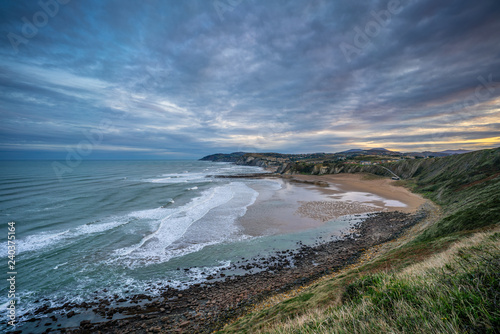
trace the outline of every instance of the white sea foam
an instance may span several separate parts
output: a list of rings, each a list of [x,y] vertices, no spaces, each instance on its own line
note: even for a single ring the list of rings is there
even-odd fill
[[[261,184],[266,184],[270,189],[275,191],[279,190],[283,188],[282,181],[280,180],[259,180]]]
[[[122,219],[103,223],[89,223],[70,229],[59,231],[42,232],[28,236],[17,241],[18,245],[18,252],[19,254],[24,252],[37,251],[56,244],[60,244],[75,239],[84,235],[89,235],[97,233],[102,233],[128,223],[127,219]]]
[[[53,269],[54,270],[60,269],[58,268],[65,265],[69,262],[64,262],[64,263],[56,265]]]
[[[213,275],[217,273],[221,270],[229,268],[231,264],[231,261],[221,261],[219,266],[207,267],[198,267],[190,268],[186,273],[190,278],[191,284],[205,281],[207,276]]]
[[[115,250],[117,258],[110,261],[123,263],[133,267],[147,265],[164,262],[175,257],[198,251],[209,245],[221,242],[238,232],[238,228],[235,223],[237,218],[241,216],[246,212],[246,208],[254,202],[258,193],[241,182],[232,182],[232,183],[219,186],[206,190],[200,195],[181,207],[169,209],[163,208],[133,212],[129,216],[137,218],[144,218],[157,220],[159,224],[156,230],[146,236],[137,244]],[[195,228],[189,229],[193,224],[197,224]]]
[[[157,178],[142,179],[144,182],[159,183],[178,183],[199,182],[207,181],[206,176],[210,174],[204,173],[190,173],[184,172],[186,173],[176,173],[164,174]]]
[[[222,165],[225,167],[215,167],[207,168],[202,172],[192,172],[186,171],[179,173],[173,173],[163,174],[155,178],[150,178],[141,180],[144,182],[159,183],[173,183],[182,183],[205,182],[211,182],[212,180],[206,176],[213,175],[226,175],[262,172],[264,172],[261,167],[251,166],[240,166],[232,165],[228,166],[226,163]]]
[[[17,241],[18,246],[18,250],[17,250],[19,254],[25,252],[38,250],[46,247],[57,242],[62,239],[67,237],[68,233],[70,233],[70,230],[63,230],[65,231],[53,232],[43,232],[28,236],[22,239]]]
[[[160,221],[157,230],[143,238],[138,244],[129,247],[116,250],[116,254],[121,255],[128,255],[134,252],[139,253],[146,256],[150,255],[162,257],[165,248],[184,234],[191,224],[205,215],[211,209],[228,201],[232,198],[232,192],[223,192],[223,187],[216,187],[206,191],[199,197],[195,198],[190,202],[182,207],[174,209],[156,209],[133,212],[128,216],[139,218],[154,219]],[[149,240],[153,241],[147,245]]]
[[[87,234],[101,233],[115,228],[125,224],[129,222],[128,221],[123,219],[118,221],[113,221],[105,223],[93,224],[85,224],[76,228],[73,233],[73,236],[79,236]]]

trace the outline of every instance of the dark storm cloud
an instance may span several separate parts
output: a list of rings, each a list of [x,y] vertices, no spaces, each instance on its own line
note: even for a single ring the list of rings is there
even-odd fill
[[[76,145],[104,119],[111,123],[95,151],[129,152],[151,157],[196,157],[216,151],[252,150],[297,152],[334,151],[357,147],[386,145],[394,149],[441,149],[463,147],[480,148],[498,144],[498,122],[500,106],[500,3],[496,1],[422,1],[396,0],[363,2],[343,1],[278,1],[270,3],[248,0],[239,2],[217,1],[68,1],[44,0],[45,12],[38,2],[22,1],[0,3],[0,73],[1,149],[4,154],[18,157],[20,152],[48,151],[65,153],[64,147]]]

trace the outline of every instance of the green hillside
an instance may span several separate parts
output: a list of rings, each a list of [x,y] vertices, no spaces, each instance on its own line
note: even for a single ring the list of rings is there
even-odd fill
[[[421,166],[407,183],[415,192],[421,193],[436,203],[442,206],[446,215],[443,219],[423,233],[417,240],[423,240],[448,235],[454,232],[476,229],[500,222],[500,149],[493,149],[474,152],[442,158],[427,159],[426,166]]]
[[[259,308],[225,327],[221,332],[254,333],[435,333],[500,333],[500,148],[438,158],[411,160],[406,160],[391,164],[391,169],[400,175],[406,175],[406,180],[398,181],[399,185],[407,187],[433,201],[437,205],[433,215],[426,221],[414,227],[398,240],[368,251],[357,264],[325,279],[297,290],[293,298],[281,298],[282,302]]]

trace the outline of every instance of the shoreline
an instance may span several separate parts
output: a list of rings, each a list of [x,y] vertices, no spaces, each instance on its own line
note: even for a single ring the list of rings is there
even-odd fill
[[[272,296],[306,284],[325,275],[337,271],[354,262],[369,248],[392,240],[402,234],[405,230],[426,218],[426,212],[422,210],[412,215],[400,212],[384,212],[372,214],[364,221],[353,227],[353,231],[340,240],[323,243],[313,247],[303,246],[297,251],[288,251],[273,255],[266,259],[249,263],[248,266],[267,266],[262,272],[240,276],[227,277],[215,282],[194,285],[184,290],[169,289],[157,298],[147,298],[147,296],[133,296],[130,301],[144,301],[143,306],[99,307],[95,312],[104,315],[119,313],[128,317],[95,324],[83,320],[79,328],[67,328],[66,333],[96,333],[100,331],[111,333],[128,332],[132,333],[157,332],[173,332],[178,331],[190,333],[208,333],[218,329],[230,320],[245,313],[254,305]],[[286,265],[293,261],[294,266]]]
[[[297,249],[283,251],[272,254],[266,258],[243,260],[239,267],[234,269],[244,269],[245,275],[225,275],[222,271],[212,277],[205,283],[195,284],[184,290],[169,288],[164,289],[161,296],[133,295],[120,299],[90,301],[86,303],[67,305],[58,309],[43,308],[36,310],[33,322],[39,321],[37,328],[44,328],[39,315],[53,316],[46,318],[61,324],[67,328],[49,327],[54,331],[73,333],[94,332],[151,332],[179,330],[189,332],[209,332],[218,328],[227,321],[244,313],[256,303],[265,299],[278,292],[287,291],[351,264],[368,248],[391,240],[425,217],[424,209],[412,214],[401,212],[400,208],[393,208],[383,212],[371,213],[367,219],[351,227],[350,233],[344,234],[343,239],[332,241],[317,240],[319,244],[311,247],[299,244]],[[283,177],[284,182],[298,182],[327,196],[335,196],[346,191],[362,191],[376,187],[376,180],[361,180],[361,175],[353,175],[350,180],[341,180],[322,176],[294,175]],[[390,189],[391,197],[400,196],[401,192]],[[65,311],[67,315],[55,317],[53,312]],[[416,212],[415,202],[407,207]],[[277,177],[273,175],[254,176],[249,177]],[[404,188],[391,186],[411,193]],[[255,269],[257,273],[248,273]],[[380,191],[374,193],[382,196]]]

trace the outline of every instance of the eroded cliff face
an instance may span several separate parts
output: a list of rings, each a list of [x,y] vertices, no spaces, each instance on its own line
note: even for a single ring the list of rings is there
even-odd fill
[[[336,163],[321,163],[309,165],[303,164],[296,164],[288,168],[288,173],[304,173],[316,175],[328,174],[351,173],[369,173],[377,175],[390,177],[393,176],[386,168],[390,169],[394,173],[403,179],[409,179],[419,174],[422,170],[427,169],[438,160],[443,158],[432,158],[430,159],[402,160],[397,162],[374,165],[370,165],[350,164],[342,162]]]
[[[274,166],[278,166],[270,163],[272,162],[270,161],[269,160],[251,156],[242,156],[237,162],[236,160],[236,164],[241,165],[256,166],[260,167],[267,168]]]

